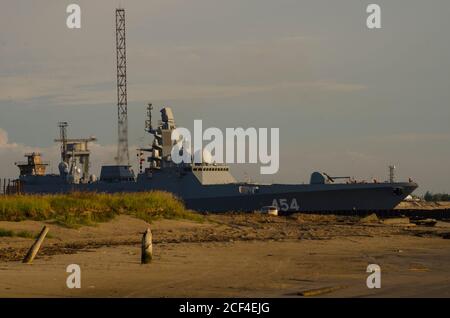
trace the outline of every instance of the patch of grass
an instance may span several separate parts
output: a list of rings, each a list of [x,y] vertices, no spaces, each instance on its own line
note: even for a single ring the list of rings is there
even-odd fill
[[[1,229],[0,230],[0,237],[19,237],[23,238],[36,239],[39,234],[40,233],[34,233],[24,230],[17,232],[11,230]],[[48,238],[52,238],[54,237],[49,234],[47,234],[46,237]]]
[[[131,215],[149,222],[159,219],[186,219],[201,222],[204,218],[199,214],[185,209],[184,204],[172,194],[160,191],[152,191],[150,192],[128,193],[118,193],[114,194],[77,192],[68,194],[48,195],[14,195],[0,196],[0,221],[11,221],[34,220],[39,221],[52,220],[56,223],[71,228],[76,228],[85,225],[94,225],[100,222],[105,222],[113,219],[116,215],[121,214]]]
[[[20,231],[16,233],[15,234],[14,232],[15,236],[24,238],[28,238],[32,239],[36,238],[38,234],[35,234],[31,232],[24,230],[22,231]],[[48,233],[47,236],[48,238]]]
[[[14,232],[9,230],[1,229],[0,230],[0,237],[10,237],[14,236]]]

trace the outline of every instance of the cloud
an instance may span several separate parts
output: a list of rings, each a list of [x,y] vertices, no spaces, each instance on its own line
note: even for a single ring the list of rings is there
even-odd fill
[[[378,136],[367,138],[374,142],[391,143],[413,143],[436,142],[450,142],[450,133],[429,133],[409,132],[401,133],[384,136]]]
[[[9,142],[8,135],[5,130],[0,128],[0,156],[1,160],[0,171],[0,178],[13,178],[17,177],[18,173],[18,169],[15,167],[14,163],[18,161],[22,160],[24,153],[39,151],[39,149],[27,146],[21,144],[13,143]]]
[[[290,90],[295,91],[302,90],[309,91],[313,90],[319,93],[349,93],[364,90],[368,87],[359,84],[341,83],[330,81],[312,81],[301,82],[297,81],[285,82],[280,81],[276,83],[264,84],[231,85],[225,84],[216,85],[212,84],[178,83],[163,83],[153,84],[139,83],[129,85],[129,102],[139,102],[146,101],[151,96],[153,100],[175,100],[221,98],[238,97],[243,95]],[[114,83],[109,83],[109,87],[104,87],[104,83],[94,83],[90,86],[86,85],[78,85],[79,83],[62,87],[59,86],[61,81],[57,80],[31,80],[18,77],[14,78],[0,78],[0,96],[4,96],[0,101],[13,101],[17,102],[30,101],[43,97],[49,105],[103,105],[109,103],[114,103],[115,93]]]
[[[144,27],[129,30],[128,61],[128,99],[130,103],[151,100],[168,100],[229,98],[252,94],[256,95],[268,92],[285,96],[287,92],[296,92],[303,89],[319,93],[349,93],[367,88],[359,83],[349,83],[313,76],[309,61],[312,48],[318,45],[317,39],[305,35],[287,34],[268,35],[264,38],[210,40],[187,43],[181,40],[168,43],[164,41],[136,41],[135,37],[141,37],[149,31]],[[101,19],[97,28],[90,28],[88,24],[78,32],[69,34],[64,28],[54,28],[57,22],[49,15],[50,22],[44,28],[49,35],[44,41],[55,38],[60,39],[57,45],[52,45],[50,50],[39,41],[29,40],[26,48],[20,50],[22,43],[8,34],[8,45],[3,48],[14,62],[14,67],[6,63],[0,64],[0,69],[4,75],[0,77],[0,101],[13,101],[17,104],[25,102],[29,104],[39,99],[49,105],[102,105],[116,102],[114,37],[105,37],[105,32],[112,27],[113,20]],[[97,15],[99,7],[94,6],[87,9],[93,17]],[[280,105],[285,104],[280,99]]]

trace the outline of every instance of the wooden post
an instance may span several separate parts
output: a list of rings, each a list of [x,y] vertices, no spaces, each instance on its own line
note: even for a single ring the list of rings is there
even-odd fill
[[[23,263],[27,263],[28,264],[32,263],[33,260],[38,252],[43,241],[49,230],[50,229],[46,226],[44,226],[38,237],[33,245],[32,245],[27,254],[23,260]]]
[[[150,228],[148,228],[144,233],[142,238],[141,257],[141,264],[147,264],[151,262],[152,258],[152,234]]]

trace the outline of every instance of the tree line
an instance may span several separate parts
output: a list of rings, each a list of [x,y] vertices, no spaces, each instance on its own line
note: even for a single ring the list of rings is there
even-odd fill
[[[450,194],[446,193],[433,193],[429,191],[427,191],[424,196],[424,200],[428,202],[445,201],[450,201]]]

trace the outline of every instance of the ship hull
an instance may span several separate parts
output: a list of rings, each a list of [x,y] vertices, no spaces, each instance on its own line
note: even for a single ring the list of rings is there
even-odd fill
[[[190,182],[184,183],[180,181],[166,183],[162,182],[131,182],[82,184],[74,185],[54,183],[46,183],[46,185],[29,183],[23,185],[23,192],[28,193],[66,193],[76,191],[103,192],[109,193],[126,192],[137,192],[158,190],[170,192],[183,200],[187,208],[198,211],[207,212],[250,211],[260,210],[263,206],[277,206],[281,212],[294,212],[351,211],[390,210],[394,208],[418,187],[416,183],[390,183],[344,184],[300,185],[279,184],[267,185],[258,185],[241,183],[216,185],[204,185]],[[258,190],[249,194],[241,192],[242,186]]]
[[[191,209],[199,211],[224,212],[227,211],[254,211],[259,210],[264,206],[277,206],[280,211],[285,212],[322,212],[345,211],[371,211],[392,210],[410,194],[414,191],[417,186],[410,184],[404,184],[402,185],[383,186],[375,188],[371,187],[354,188],[337,187],[318,189],[305,189],[287,192],[271,192],[260,194],[241,196],[213,197],[203,198],[190,198],[185,200],[186,206]],[[401,194],[395,193],[399,188],[403,189]]]

